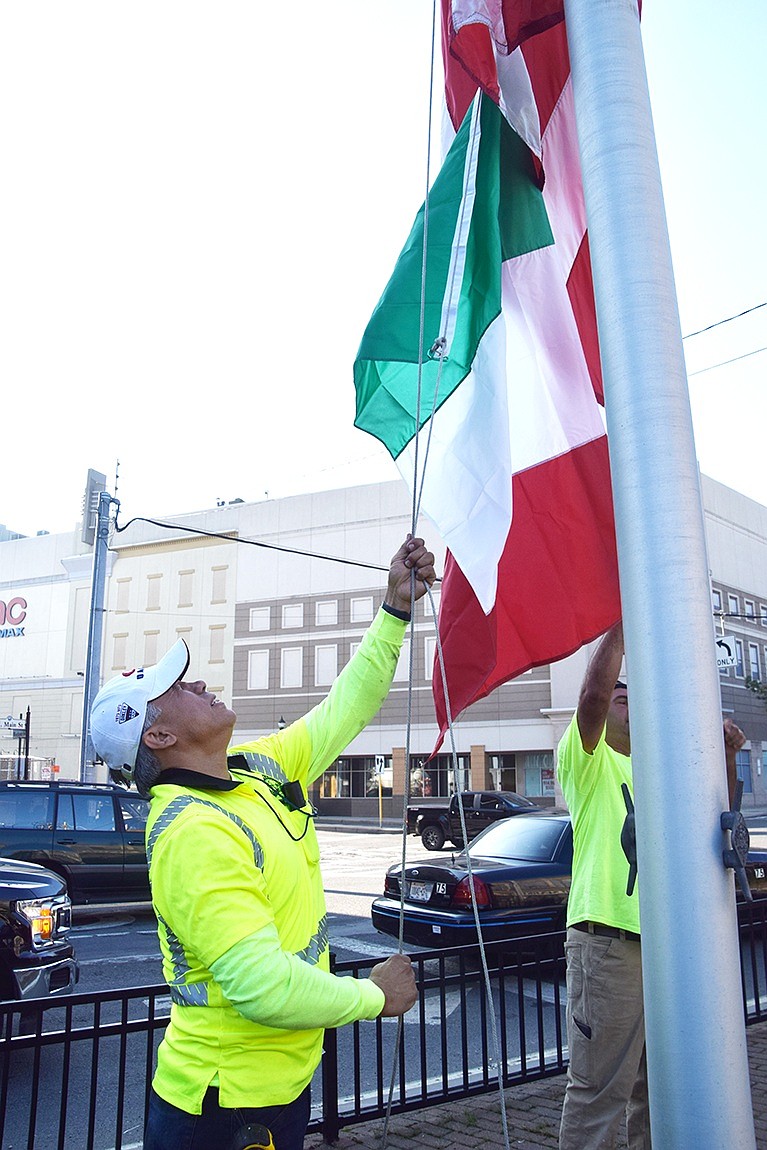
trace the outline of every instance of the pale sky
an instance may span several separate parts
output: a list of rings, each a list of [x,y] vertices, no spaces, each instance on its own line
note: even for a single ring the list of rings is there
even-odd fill
[[[106,472],[111,491],[119,459],[120,521],[198,510],[235,497],[254,500],[395,477],[399,473],[374,439],[354,429],[353,362],[365,324],[383,289],[425,193],[432,0],[297,0],[288,7],[247,2],[41,2],[0,7],[0,141],[4,172],[0,187],[0,376],[5,415],[0,453],[0,523],[23,533],[70,530],[77,522],[88,467]],[[683,331],[690,333],[767,301],[767,262],[764,52],[767,41],[765,0],[732,0],[724,21],[720,0],[644,0],[643,35]],[[704,473],[767,504],[767,470],[762,460],[767,352],[713,367],[767,345],[767,307],[685,342],[698,456]]]

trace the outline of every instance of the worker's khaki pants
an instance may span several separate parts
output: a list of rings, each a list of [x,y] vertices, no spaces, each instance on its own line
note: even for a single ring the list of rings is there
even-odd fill
[[[639,941],[593,935],[570,928],[567,933],[567,1028],[570,1059],[560,1133],[560,1150],[612,1150],[625,1111],[629,1150],[651,1150],[642,993],[641,948]]]

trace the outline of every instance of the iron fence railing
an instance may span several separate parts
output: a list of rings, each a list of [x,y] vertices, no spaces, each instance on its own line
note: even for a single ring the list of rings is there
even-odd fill
[[[419,989],[419,1001],[403,1022],[382,1018],[327,1032],[323,1060],[312,1085],[313,1101],[310,1131],[321,1131],[326,1142],[334,1141],[342,1127],[383,1117],[389,1105],[393,1115],[498,1089],[499,1066],[505,1086],[559,1074],[566,1069],[564,960],[561,933],[536,940],[536,953],[530,953],[531,943],[521,939],[511,950],[489,952],[490,999],[476,949],[413,953]],[[62,999],[0,1004],[0,1148],[118,1150],[140,1146],[156,1050],[169,1017],[167,987],[163,985],[72,995]],[[746,1022],[767,1019],[767,903],[741,907],[741,974]],[[334,962],[336,974],[365,976],[373,961]]]

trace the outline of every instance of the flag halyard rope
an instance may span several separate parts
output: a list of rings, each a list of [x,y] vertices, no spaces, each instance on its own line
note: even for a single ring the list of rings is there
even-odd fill
[[[414,455],[411,533],[416,534],[444,359],[449,352],[446,333],[442,331],[430,348],[429,356],[438,360],[438,364],[423,462],[419,473],[419,447],[424,346],[425,308],[429,213],[429,166],[435,57],[437,0],[435,0],[433,10],[426,176],[422,257]],[[497,1069],[501,1119],[505,1150],[511,1150],[505,1102],[504,1071],[497,1026],[495,1001],[490,980],[485,944],[478,912],[464,808],[460,797],[464,791],[461,783],[446,673],[435,604],[431,588],[426,586],[434,621],[437,654],[442,682],[451,751],[451,773],[454,792],[459,796],[458,809],[474,918],[481,958],[484,989],[489,1009],[493,1053]],[[398,953],[404,950],[405,872],[407,857],[407,809],[410,798],[410,777],[414,651],[415,572],[411,570],[410,641],[407,702],[404,793],[403,800]],[[403,1016],[399,1016],[392,1056],[392,1064],[382,1136],[382,1150],[387,1150],[389,1125],[403,1032]],[[442,311],[443,318],[451,314],[456,288],[456,260],[453,260],[447,297],[449,306]],[[472,124],[473,144],[479,123],[479,115],[474,115]],[[466,209],[462,196],[461,220]]]

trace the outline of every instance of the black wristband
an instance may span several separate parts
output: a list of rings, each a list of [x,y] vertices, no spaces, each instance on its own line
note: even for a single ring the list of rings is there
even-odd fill
[[[382,605],[384,611],[401,620],[409,623],[411,621],[411,617],[410,613],[401,611],[389,605],[384,601]]]

